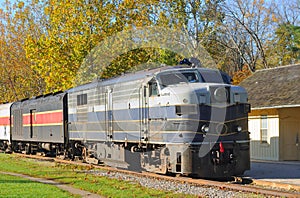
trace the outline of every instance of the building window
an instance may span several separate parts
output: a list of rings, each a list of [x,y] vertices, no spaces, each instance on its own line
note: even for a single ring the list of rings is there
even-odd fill
[[[77,106],[82,105],[88,104],[87,103],[87,94],[80,94],[82,95],[77,95]]]
[[[261,118],[261,127],[260,131],[261,135],[261,143],[267,143],[268,137],[268,120],[266,115],[262,115]]]

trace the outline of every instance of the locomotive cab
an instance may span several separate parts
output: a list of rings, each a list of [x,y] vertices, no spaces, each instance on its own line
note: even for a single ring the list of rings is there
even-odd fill
[[[247,100],[247,94],[244,88],[231,85],[231,78],[225,73],[210,69],[200,68],[185,68],[162,71],[156,74],[155,78],[149,81],[149,96],[158,96],[152,97],[149,101],[149,128],[148,143],[154,143],[159,142],[163,143],[164,153],[167,149],[168,156],[159,151],[157,158],[161,161],[168,161],[168,168],[162,169],[173,173],[189,175],[193,175],[201,177],[227,177],[233,175],[239,175],[250,168],[249,145],[249,138],[247,118],[249,107]],[[149,164],[142,167],[151,171],[154,164]],[[155,152],[151,151],[153,156],[155,156]],[[144,161],[152,161],[148,159]]]

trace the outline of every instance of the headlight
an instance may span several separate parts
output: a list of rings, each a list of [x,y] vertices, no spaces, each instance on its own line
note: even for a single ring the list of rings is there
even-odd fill
[[[241,126],[237,126],[236,129],[239,133],[240,132],[242,131],[242,127]]]
[[[224,87],[221,87],[217,88],[214,92],[214,97],[217,102],[226,102],[228,99],[228,92],[226,88]]]
[[[209,127],[207,125],[203,125],[201,129],[202,132],[204,133],[208,133],[209,131]]]

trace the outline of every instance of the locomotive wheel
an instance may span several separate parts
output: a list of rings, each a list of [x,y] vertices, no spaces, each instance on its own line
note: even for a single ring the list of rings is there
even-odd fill
[[[31,145],[30,144],[26,144],[25,147],[25,154],[30,154],[31,152]]]

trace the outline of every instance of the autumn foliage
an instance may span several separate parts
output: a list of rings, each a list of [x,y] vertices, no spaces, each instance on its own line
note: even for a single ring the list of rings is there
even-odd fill
[[[298,63],[300,59],[300,35],[299,20],[296,16],[300,16],[300,9],[296,0],[283,0],[279,2],[243,0],[193,0],[189,1],[179,0],[126,0],[114,1],[84,0],[18,0],[12,1],[6,0],[0,2],[0,103],[68,89],[74,86],[78,71],[87,55],[104,40],[118,33],[142,27],[160,27],[172,30],[180,30],[186,32],[190,40],[179,44],[180,48],[191,44],[192,50],[201,48],[208,52],[214,63],[207,66],[220,68],[226,72],[233,74],[233,80],[236,85],[256,70],[282,65]],[[144,63],[176,65],[183,58],[188,58],[169,49],[150,47],[132,49],[118,57],[105,69],[94,77],[108,78],[123,73]],[[113,49],[107,49],[107,56],[113,53]],[[189,56],[196,55],[192,51]],[[241,70],[241,65],[247,65]],[[136,42],[141,42],[137,38]]]
[[[244,65],[241,71],[238,71],[234,73],[232,78],[233,82],[231,82],[235,85],[237,85],[241,82],[248,77],[252,75],[252,72],[250,71],[248,66],[246,65]]]

